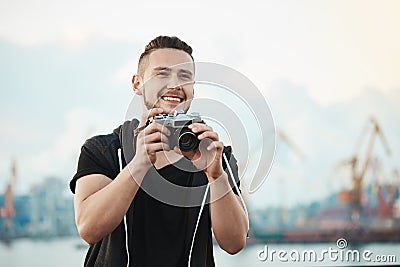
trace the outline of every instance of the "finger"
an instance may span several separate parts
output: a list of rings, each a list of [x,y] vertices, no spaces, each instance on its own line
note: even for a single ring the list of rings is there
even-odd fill
[[[160,142],[169,143],[168,141],[168,137],[162,133],[158,132],[154,132],[154,133],[147,135],[144,137],[146,145],[147,144],[153,143],[157,142]]]
[[[147,119],[149,119],[155,116],[156,115],[160,114],[164,111],[163,110],[162,108],[154,108],[150,110],[147,116]]]
[[[175,153],[182,155],[182,152],[176,145],[173,149]]]
[[[168,128],[161,124],[157,123],[153,122],[155,123],[151,123],[148,127],[145,128],[144,133],[146,135],[148,135],[155,132],[160,132],[168,136],[171,134]]]
[[[209,151],[213,149],[217,149],[218,150],[223,149],[223,143],[219,141],[215,141],[211,143],[207,148],[208,152]]]
[[[163,151],[169,151],[170,149],[169,144],[168,144],[161,142],[157,142],[159,143],[155,143],[147,144],[146,146],[146,150],[148,154],[152,154],[156,152]]]
[[[199,141],[200,140],[204,140],[202,139],[208,138],[214,141],[219,141],[219,137],[217,133],[215,132],[209,131],[205,131],[207,132],[204,132],[198,136]]]
[[[194,123],[188,126],[188,128],[192,130],[192,132],[196,133],[208,131],[213,131],[212,127],[202,123]]]

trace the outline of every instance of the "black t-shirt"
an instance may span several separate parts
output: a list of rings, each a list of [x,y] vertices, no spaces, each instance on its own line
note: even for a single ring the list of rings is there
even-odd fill
[[[187,266],[190,247],[200,207],[180,207],[167,204],[152,197],[140,187],[126,215],[128,227],[128,241],[130,261],[130,266],[148,266],[155,267],[160,266],[164,267]],[[111,134],[96,136],[86,141],[81,150],[77,171],[70,183],[70,189],[74,194],[76,179],[91,174],[103,174],[112,179],[118,175],[120,169],[118,155],[118,151],[121,147],[118,134],[121,126]],[[86,256],[84,266],[127,266],[126,237],[123,220],[118,227],[110,234],[97,243],[90,246]],[[187,187],[196,187],[207,184],[207,178],[203,171],[189,172],[182,170],[186,168],[187,160],[183,159],[174,164],[166,166],[158,170],[151,168],[144,178],[142,185],[143,189],[154,181],[154,172],[158,172],[163,178],[174,184]],[[207,267],[214,266],[213,249],[209,205],[206,204],[202,213],[195,239],[192,255],[191,267]],[[239,185],[236,160],[231,156],[230,148],[225,148],[225,152],[228,157],[235,179]]]

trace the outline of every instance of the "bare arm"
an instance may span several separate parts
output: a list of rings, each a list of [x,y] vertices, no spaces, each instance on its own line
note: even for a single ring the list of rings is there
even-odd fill
[[[127,211],[139,187],[138,183],[134,179],[139,180],[143,178],[146,172],[146,168],[132,166],[136,163],[131,162],[132,165],[123,169],[113,181],[105,175],[95,174],[85,176],[77,180],[74,199],[75,218],[78,231],[83,239],[89,244],[93,244],[97,242],[105,236],[109,234],[119,225]],[[135,179],[131,176],[130,170],[135,170]]]
[[[210,209],[211,218],[214,235],[220,247],[229,253],[234,254],[240,251],[245,246],[248,227],[248,220],[247,215],[238,196],[233,193],[228,181],[228,175],[224,172],[222,176],[218,178],[218,181],[210,184],[210,192],[211,200],[218,198],[217,200],[211,202]]]

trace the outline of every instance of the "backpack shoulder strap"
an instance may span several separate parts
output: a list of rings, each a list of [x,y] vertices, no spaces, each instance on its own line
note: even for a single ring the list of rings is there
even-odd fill
[[[121,146],[122,153],[121,154],[121,160],[122,164],[121,169],[126,166],[127,162],[130,162],[133,158],[136,152],[135,137],[134,130],[138,127],[139,123],[138,119],[134,119],[130,121],[125,121],[121,126],[119,132],[119,139]]]

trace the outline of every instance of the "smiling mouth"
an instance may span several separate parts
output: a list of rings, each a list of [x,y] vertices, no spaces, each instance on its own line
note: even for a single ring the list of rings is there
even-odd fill
[[[163,99],[165,101],[172,103],[178,104],[183,102],[183,98],[181,98],[177,96],[164,96],[160,98]]]

